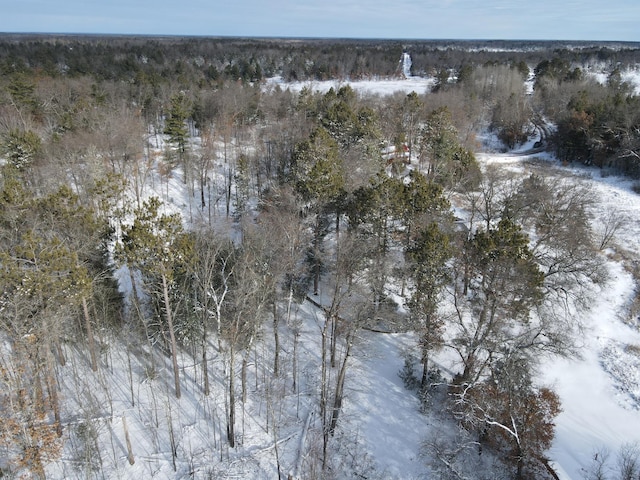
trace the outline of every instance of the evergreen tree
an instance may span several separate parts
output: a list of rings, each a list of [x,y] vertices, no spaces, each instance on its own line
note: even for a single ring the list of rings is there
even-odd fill
[[[5,135],[0,147],[0,152],[4,154],[16,169],[22,171],[26,171],[41,152],[42,148],[42,143],[40,138],[33,130],[11,130]]]
[[[414,286],[409,305],[411,309],[411,315],[415,320],[419,330],[422,364],[423,368],[421,380],[421,388],[423,392],[428,386],[428,374],[430,353],[443,345],[444,324],[438,317],[437,312],[440,292],[449,279],[447,263],[452,254],[448,236],[439,229],[436,223],[432,223],[419,233],[415,240],[407,251],[407,258]]]
[[[122,241],[117,247],[116,256],[131,269],[138,269],[145,275],[149,282],[160,281],[162,301],[166,323],[170,338],[170,347],[173,366],[176,397],[180,398],[181,394],[178,360],[178,346],[174,321],[174,312],[170,298],[170,290],[174,285],[178,271],[185,268],[188,264],[193,251],[192,238],[183,229],[180,216],[176,214],[172,215],[160,214],[161,203],[155,196],[144,203],[142,208],[136,210],[132,225],[122,225]]]
[[[338,144],[329,135],[325,129],[319,127],[311,135],[309,139],[297,145],[293,155],[293,180],[297,191],[302,199],[310,203],[310,209],[314,216],[313,241],[310,251],[310,260],[313,266],[314,286],[314,293],[317,293],[320,274],[322,267],[322,246],[323,240],[327,233],[327,220],[326,216],[330,208],[343,192],[344,180],[343,164],[339,156]]]
[[[480,230],[466,243],[465,254],[469,263],[469,278],[465,279],[472,293],[472,303],[473,311],[470,317],[459,316],[459,337],[455,339],[456,348],[462,359],[464,367],[460,382],[472,382],[483,375],[491,361],[497,361],[498,352],[504,349],[508,343],[518,343],[522,335],[527,336],[528,332],[527,326],[533,308],[540,304],[543,298],[543,274],[540,270],[530,249],[528,236],[508,216],[503,216],[497,226],[486,231]]]
[[[462,146],[458,138],[458,132],[452,122],[451,113],[446,106],[432,111],[421,129],[420,133],[418,154],[421,164],[427,163],[427,177],[448,189],[457,188],[474,188],[481,177],[479,166],[472,152]]]
[[[187,182],[188,176],[186,157],[186,149],[189,133],[186,122],[189,116],[190,111],[187,98],[183,93],[171,96],[169,113],[165,121],[165,126],[164,133],[169,136],[169,141],[177,148],[179,162],[182,164],[185,183]]]

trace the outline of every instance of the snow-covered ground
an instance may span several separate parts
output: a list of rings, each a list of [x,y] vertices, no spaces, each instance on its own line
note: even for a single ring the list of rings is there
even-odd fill
[[[541,381],[554,389],[562,401],[562,411],[556,421],[556,437],[549,454],[555,469],[562,480],[576,480],[584,478],[596,455],[608,451],[614,456],[624,445],[640,441],[640,324],[637,318],[631,318],[629,309],[636,287],[633,277],[627,268],[640,259],[640,196],[632,190],[634,182],[620,177],[603,175],[598,169],[575,166],[562,167],[547,156],[542,156],[549,162],[545,173],[556,171],[584,184],[593,195],[594,204],[591,210],[595,232],[601,230],[607,221],[607,217],[613,214],[626,220],[623,227],[617,232],[610,248],[604,252],[608,255],[609,281],[593,296],[590,309],[579,319],[584,329],[578,358],[544,360],[541,370]],[[531,157],[514,154],[483,153],[478,156],[484,164],[495,163],[525,175],[532,167],[527,165]],[[624,252],[625,260],[618,254]]]
[[[640,70],[637,65],[635,68],[628,68],[624,69],[619,73],[623,82],[626,82],[632,86],[635,94],[640,96]],[[609,76],[609,71],[605,68],[593,68],[586,71],[587,75],[593,78],[598,82],[602,84],[606,84]]]
[[[275,77],[267,80],[266,87],[274,87],[277,85],[284,89],[289,89],[294,92],[299,92],[305,87],[309,88],[313,91],[326,92],[333,88],[337,90],[344,85],[349,85],[357,91],[363,93],[382,96],[389,95],[399,92],[408,94],[414,92],[421,94],[428,93],[436,80],[430,77],[411,76],[407,78],[387,79],[355,80],[347,80],[343,81],[335,80],[300,82],[285,82],[279,77]]]
[[[278,86],[283,89],[289,89],[294,92],[298,92],[306,87],[314,91],[325,93],[332,88],[336,90],[345,85],[349,85],[355,90],[362,94],[377,95],[382,96],[394,94],[398,92],[407,94],[414,92],[421,94],[428,93],[432,88],[435,82],[434,77],[429,77],[415,76],[411,74],[412,61],[410,55],[406,52],[402,54],[400,62],[401,77],[393,78],[374,78],[366,80],[337,80],[294,82],[286,82],[280,77],[274,77],[267,80],[265,88],[269,89]]]
[[[106,365],[97,377],[79,366],[73,377],[66,375],[63,390],[83,393],[81,397],[66,400],[69,410],[78,412],[73,424],[77,431],[86,419],[98,416],[94,424],[102,451],[97,453],[102,469],[101,478],[135,479],[146,478],[240,478],[273,479],[279,460],[285,472],[295,472],[304,431],[317,432],[318,425],[312,414],[316,404],[320,312],[307,302],[294,315],[301,321],[298,359],[300,391],[283,393],[278,407],[269,406],[266,397],[290,386],[276,378],[265,382],[268,372],[256,362],[249,365],[249,385],[258,385],[254,378],[261,378],[260,387],[252,387],[240,427],[242,443],[235,451],[224,447],[225,392],[219,379],[214,381],[212,395],[206,398],[198,388],[201,375],[197,361],[185,354],[180,360],[186,388],[180,401],[172,396],[169,358],[157,358],[159,371],[150,371],[140,348],[131,346],[133,352],[110,350],[105,338],[102,358]],[[608,249],[610,280],[594,298],[591,307],[581,320],[584,328],[580,358],[546,360],[539,380],[553,387],[561,397],[563,412],[558,416],[556,437],[549,456],[562,480],[581,480],[596,452],[605,448],[613,452],[626,443],[640,440],[640,335],[637,324],[629,323],[629,305],[634,294],[634,280],[615,251],[625,250],[626,259],[640,257],[640,197],[631,190],[632,182],[612,176],[602,177],[597,170],[560,166],[549,159],[548,167],[587,183],[598,206],[592,210],[596,227],[604,222],[603,216],[614,210],[630,219]],[[422,414],[416,394],[405,389],[399,375],[406,350],[416,342],[409,334],[378,334],[365,331],[359,340],[346,383],[345,401],[338,434],[350,452],[343,452],[368,478],[401,479],[434,478],[424,458],[423,443],[436,427],[434,416]],[[178,170],[164,178],[153,175],[143,196],[156,194],[165,200],[168,212],[181,212],[186,220],[208,222],[212,217],[218,227],[226,222],[222,204],[211,213],[192,206]],[[348,82],[357,91],[382,95],[398,92],[428,91],[433,80],[412,77],[400,80]],[[51,478],[86,478],[96,473],[89,467],[78,467],[85,460],[67,455],[49,470]],[[527,155],[484,153],[478,156],[482,164],[498,163],[524,175],[530,167]],[[305,86],[324,91],[347,82],[285,83],[275,78],[269,84],[299,90]],[[291,367],[293,346],[291,337],[282,338],[284,371]],[[128,465],[123,418],[127,424],[136,464]],[[212,358],[211,372],[222,372],[222,359]],[[270,332],[266,331],[260,353],[266,355]],[[162,149],[161,137],[154,137],[152,148]],[[126,290],[126,275],[122,275],[122,287]],[[107,384],[118,386],[108,393]]]
[[[360,93],[381,96],[393,94],[399,92],[407,94],[413,92],[420,94],[429,92],[435,83],[435,78],[409,75],[403,78],[359,80],[337,80],[294,82],[286,82],[280,77],[273,77],[266,81],[265,88],[269,89],[278,86],[283,89],[289,89],[294,92],[298,92],[306,87],[314,91],[325,93],[331,88],[337,89],[344,85],[349,85]],[[621,73],[622,81],[629,83],[633,87],[635,95],[640,95],[640,67],[624,69]],[[601,69],[593,69],[586,72],[590,76],[600,83],[605,84],[610,73]],[[533,76],[525,84],[527,93],[531,94],[533,90]]]

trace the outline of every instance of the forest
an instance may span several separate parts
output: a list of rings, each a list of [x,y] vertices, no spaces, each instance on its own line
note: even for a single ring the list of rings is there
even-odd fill
[[[455,436],[423,440],[425,478],[557,479],[547,454],[554,437],[554,420],[563,407],[553,388],[536,380],[541,359],[578,353],[579,318],[597,287],[608,280],[603,258],[624,222],[614,216],[597,232],[590,219],[591,191],[539,169],[524,178],[477,161],[484,135],[495,136],[504,152],[535,139],[534,151],[548,153],[564,164],[581,164],[633,179],[640,194],[640,96],[623,73],[640,65],[640,44],[493,42],[0,35],[0,439],[0,478],[257,478],[308,479],[404,478],[379,469],[343,414],[356,368],[373,338],[409,338],[400,377],[408,395],[419,399],[415,417],[434,412]],[[357,93],[346,80],[402,78],[401,54],[411,54],[412,74],[435,79],[429,91],[380,95]],[[337,79],[346,83],[323,93],[307,86],[298,91],[265,82],[275,76],[286,82]],[[636,461],[630,476],[585,478],[638,478],[640,455],[629,451],[621,457]],[[637,259],[618,252],[638,280]],[[628,315],[638,318],[639,297]]]

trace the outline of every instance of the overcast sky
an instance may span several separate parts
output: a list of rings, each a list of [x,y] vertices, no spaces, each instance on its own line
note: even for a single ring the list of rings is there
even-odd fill
[[[0,32],[11,32],[152,34],[226,36],[384,38],[440,39],[524,39],[640,41],[640,0],[349,0],[34,0],[0,0]]]

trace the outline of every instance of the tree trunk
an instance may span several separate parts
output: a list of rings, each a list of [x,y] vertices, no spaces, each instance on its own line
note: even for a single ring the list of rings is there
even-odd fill
[[[60,438],[62,435],[62,427],[59,400],[57,389],[57,384],[55,376],[55,369],[53,365],[53,356],[49,350],[46,356],[47,358],[46,373],[46,383],[49,396],[53,412],[54,412],[54,419],[56,427],[56,433]]]
[[[332,368],[336,368],[336,364],[337,336],[337,331],[338,319],[339,319],[337,315],[331,315],[330,350],[330,363]]]
[[[320,247],[322,240],[322,229],[321,220],[319,214],[317,214],[314,236],[313,245],[313,263],[312,267],[313,273],[313,285],[314,295],[318,295],[321,265],[320,260]]]
[[[323,444],[322,467],[323,471],[326,467],[328,448],[329,432],[327,414],[327,398],[328,394],[327,367],[327,331],[330,319],[326,318],[322,333],[321,360],[321,373],[320,412],[323,435]]]
[[[168,325],[171,345],[171,352],[174,374],[175,389],[177,398],[181,397],[179,369],[177,359],[177,345],[173,322],[166,275],[162,272],[162,280],[165,309],[165,314]]]
[[[241,370],[241,391],[242,389],[241,395],[242,403],[246,405],[247,397],[247,361],[246,356],[243,356]]]
[[[97,363],[95,344],[91,325],[91,321],[87,304],[86,297],[82,296],[82,303],[85,320],[87,335],[87,339],[91,362],[91,367],[92,371],[96,372],[98,368]]]
[[[425,331],[422,338],[422,353],[421,357],[422,363],[422,374],[420,387],[422,392],[425,392],[428,386],[428,377],[429,359],[430,337],[430,330],[432,327],[431,321],[431,317],[432,316],[428,315],[424,327],[425,327]]]
[[[59,364],[63,367],[66,365],[66,358],[62,349],[61,343],[60,343],[59,339],[55,339],[55,347]]]
[[[205,181],[206,177],[204,173],[200,175],[200,193],[201,207],[203,211],[206,206],[205,197]]]
[[[275,300],[273,302],[273,318],[274,340],[274,377],[277,377],[279,374],[279,351],[280,349],[278,328],[279,324],[279,318],[277,310],[277,304]]]
[[[128,268],[130,281],[131,283],[132,289],[133,305],[137,315],[140,317],[140,312],[138,296],[137,288],[135,279],[134,274],[131,268]]]
[[[126,347],[127,351],[127,358],[128,370],[129,384],[131,396],[131,406],[134,407],[135,405],[135,397],[134,390],[133,377],[131,359],[131,353],[129,344],[128,343]]]
[[[227,183],[226,202],[226,214],[227,218],[229,217],[230,213],[231,195],[232,183],[232,172],[230,168],[229,170]]]
[[[299,335],[297,329],[294,333],[293,346],[293,358],[292,373],[293,381],[292,387],[294,394],[297,389],[297,374],[298,366],[297,353],[298,339]]]
[[[234,368],[234,350],[232,346],[229,353],[230,355],[229,382],[229,409],[227,421],[227,439],[230,447],[235,449],[235,392],[234,377],[235,373]]]
[[[286,312],[287,325],[291,324],[290,323],[291,317],[291,308],[293,301],[293,287],[290,286],[289,291],[289,295],[288,295]]]
[[[122,417],[123,424],[123,428],[125,436],[125,440],[127,449],[127,458],[130,465],[134,465],[135,461],[133,453],[129,434],[125,416]]]
[[[203,372],[204,394],[205,396],[209,396],[210,392],[210,387],[208,371],[208,366],[207,349],[208,345],[207,338],[207,329],[205,324],[203,330],[202,360],[203,366]]]
[[[334,398],[334,402],[330,427],[328,432],[332,435],[334,433],[341,409],[344,389],[344,384],[346,376],[347,364],[353,340],[349,339],[347,342],[347,348],[345,354],[338,376]]]
[[[522,449],[520,445],[518,445],[517,452],[517,464],[516,479],[519,480],[523,478],[523,469],[524,465],[523,458]]]
[[[428,385],[428,369],[429,357],[427,347],[423,345],[422,358],[422,374],[420,387],[422,392],[424,392]]]

